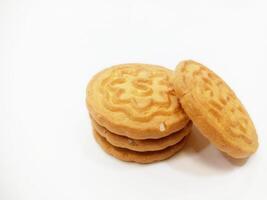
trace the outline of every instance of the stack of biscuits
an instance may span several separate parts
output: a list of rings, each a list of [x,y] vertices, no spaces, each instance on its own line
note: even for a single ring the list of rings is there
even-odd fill
[[[166,159],[176,154],[184,145],[191,131],[192,124],[177,100],[173,86],[171,82],[172,72],[164,67],[145,64],[125,64],[111,67],[95,75],[87,86],[87,97],[86,101],[92,123],[93,131],[95,138],[99,145],[108,153],[121,160],[142,163],[150,163]]]
[[[161,66],[144,64],[126,64],[118,65],[105,69],[94,76],[88,84],[86,94],[86,103],[91,118],[94,136],[99,145],[109,154],[121,160],[125,161],[141,163],[150,163],[163,160],[169,158],[177,153],[184,145],[191,131],[192,123],[196,126],[205,137],[221,151],[234,158],[247,158],[257,150],[258,146],[258,139],[255,127],[245,108],[233,91],[221,78],[212,71],[203,65],[191,60],[180,62],[174,72]]]

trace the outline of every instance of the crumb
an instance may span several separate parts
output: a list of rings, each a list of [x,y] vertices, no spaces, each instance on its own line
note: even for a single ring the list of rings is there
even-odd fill
[[[165,123],[163,121],[160,125],[160,131],[163,132],[166,130]]]

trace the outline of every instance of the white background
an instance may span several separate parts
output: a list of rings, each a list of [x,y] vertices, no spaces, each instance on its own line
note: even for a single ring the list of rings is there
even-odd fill
[[[28,0],[14,1],[0,0],[0,200],[63,200],[133,199],[182,199],[215,200],[236,199],[266,199],[267,165],[266,139],[267,85],[266,69],[267,65],[267,8],[266,1],[231,0],[227,1],[206,0],[202,1],[135,0],[79,1],[55,0]],[[222,76],[232,86],[247,108],[258,130],[260,145],[259,151],[245,163],[237,162],[225,157],[197,133],[193,134],[185,150],[170,160],[150,165],[129,164],[117,160],[104,153],[94,141],[85,104],[85,90],[87,83],[93,74],[108,66],[121,63],[137,62],[163,65],[173,69],[180,60],[190,58],[205,64]]]

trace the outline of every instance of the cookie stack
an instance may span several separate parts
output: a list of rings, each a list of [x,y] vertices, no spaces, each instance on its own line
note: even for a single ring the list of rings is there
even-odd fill
[[[94,136],[101,147],[108,153],[121,160],[142,163],[150,163],[166,159],[177,153],[184,145],[188,136],[191,131],[191,120],[204,136],[221,151],[234,158],[246,158],[255,153],[258,147],[258,139],[255,127],[247,111],[233,91],[221,78],[212,71],[201,64],[190,60],[180,62],[174,72],[163,67],[159,66],[143,64],[127,64],[114,66],[103,71],[94,76],[88,85],[86,99],[87,105],[92,121]]]
[[[108,153],[121,160],[142,163],[150,163],[166,159],[176,154],[184,145],[188,136],[191,131],[191,122],[180,106],[175,93],[172,82],[172,71],[160,66],[141,64],[125,64],[111,67],[95,75],[88,85],[86,102],[91,117],[94,136],[99,145]]]

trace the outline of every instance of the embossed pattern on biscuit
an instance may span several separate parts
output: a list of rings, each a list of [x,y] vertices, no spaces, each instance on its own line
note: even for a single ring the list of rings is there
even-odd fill
[[[123,112],[129,118],[133,120],[142,121],[147,121],[156,115],[164,115],[168,116],[173,114],[178,106],[176,97],[173,93],[173,89],[170,84],[168,74],[164,71],[159,69],[156,71],[152,71],[146,68],[128,68],[127,67],[123,68],[117,69],[111,72],[110,76],[103,80],[99,88],[103,96],[101,100],[104,106],[108,109],[115,112]]]
[[[205,117],[212,122],[218,126],[220,126],[220,131],[222,131],[226,139],[232,143],[236,143],[238,149],[240,145],[240,141],[244,147],[246,147],[254,149],[249,151],[254,151],[257,147],[257,137],[255,128],[252,121],[249,116],[243,105],[229,86],[219,77],[213,72],[204,66],[200,64],[193,61],[186,61],[180,64],[179,73],[180,81],[179,83],[182,89],[178,91],[178,95],[182,98],[185,95],[190,93],[193,97],[194,101],[201,105],[200,109],[205,113]]]

